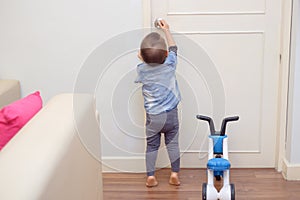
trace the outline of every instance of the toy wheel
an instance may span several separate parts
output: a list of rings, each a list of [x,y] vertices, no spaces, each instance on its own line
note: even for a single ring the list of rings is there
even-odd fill
[[[202,186],[202,200],[206,200],[207,198],[207,183],[203,183]]]
[[[234,184],[230,184],[231,194],[231,200],[235,200],[235,188]]]

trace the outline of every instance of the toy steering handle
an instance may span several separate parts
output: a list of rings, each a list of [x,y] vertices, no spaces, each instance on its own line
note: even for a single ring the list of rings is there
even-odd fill
[[[229,117],[224,118],[222,122],[221,129],[220,133],[216,132],[213,120],[210,117],[201,115],[197,115],[196,118],[202,120],[207,121],[209,124],[211,135],[219,135],[224,136],[226,131],[226,127],[227,123],[231,121],[235,121],[239,120],[239,116],[235,116]]]
[[[216,133],[214,123],[212,119],[210,117],[201,115],[197,115],[196,118],[202,120],[207,121],[209,124],[211,135],[215,135]]]
[[[221,127],[220,135],[223,136],[225,135],[226,128],[227,122],[234,121],[235,121],[239,120],[239,116],[234,116],[232,117],[228,117],[224,119],[223,119]]]

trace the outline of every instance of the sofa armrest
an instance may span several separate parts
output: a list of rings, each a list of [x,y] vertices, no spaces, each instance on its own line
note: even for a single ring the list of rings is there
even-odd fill
[[[7,105],[19,99],[20,99],[20,86],[19,81],[15,80],[0,80],[0,109],[6,105]]]
[[[44,108],[31,119],[9,143],[4,147],[0,153],[0,199],[19,200],[58,200],[62,199],[83,200],[91,200],[102,199],[102,177],[101,164],[96,157],[100,155],[100,138],[99,127],[95,115],[95,106],[94,98],[89,95],[82,95],[62,94],[51,99]],[[90,141],[92,147],[83,145],[81,135],[85,141]],[[91,150],[99,152],[97,156],[91,154]],[[74,108],[74,99],[78,102]],[[84,131],[79,134],[78,131]]]

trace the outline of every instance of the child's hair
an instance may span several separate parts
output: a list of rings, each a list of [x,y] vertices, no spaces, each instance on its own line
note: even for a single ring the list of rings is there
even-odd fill
[[[163,37],[159,34],[155,32],[153,32],[144,37],[140,47],[140,52],[144,62],[152,66],[158,65],[159,64],[163,64],[166,58],[168,53],[167,50],[167,46],[165,41]]]

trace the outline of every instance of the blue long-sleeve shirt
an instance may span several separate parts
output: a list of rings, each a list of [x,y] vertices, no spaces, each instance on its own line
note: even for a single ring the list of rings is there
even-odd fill
[[[177,61],[177,47],[172,45],[169,49],[169,53],[164,63],[160,65],[156,66],[151,66],[145,63],[142,63],[137,66],[137,71],[138,75],[135,81],[137,83],[143,83],[142,90],[144,100],[144,105],[145,109],[148,114],[158,114],[169,111],[173,109],[177,106],[181,99],[181,97],[177,82],[175,73],[176,69]]]

